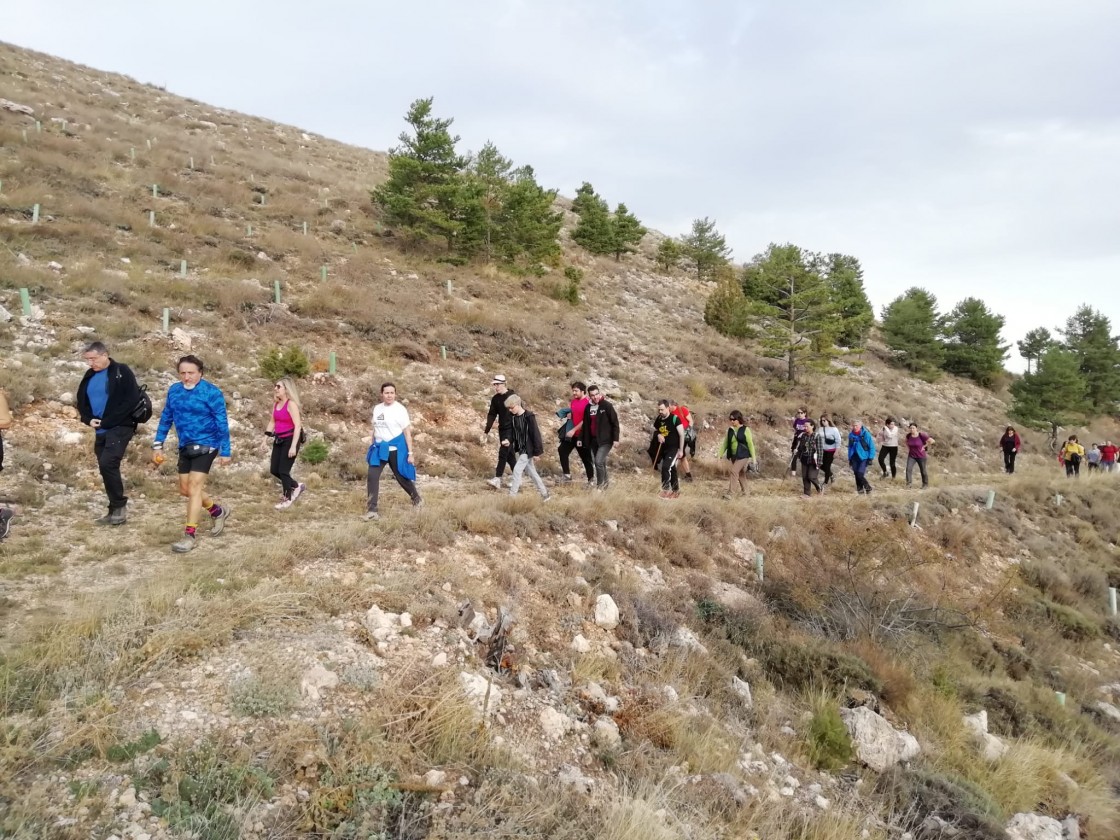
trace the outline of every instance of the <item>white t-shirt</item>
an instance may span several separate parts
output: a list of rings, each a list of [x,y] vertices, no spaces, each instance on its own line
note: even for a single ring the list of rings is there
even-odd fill
[[[372,417],[374,432],[374,441],[379,443],[390,441],[402,434],[404,429],[410,425],[410,420],[407,409],[399,401],[386,406],[383,402],[374,406]]]

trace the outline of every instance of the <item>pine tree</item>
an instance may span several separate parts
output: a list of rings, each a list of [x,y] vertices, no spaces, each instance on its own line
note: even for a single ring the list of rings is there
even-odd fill
[[[1017,348],[1021,357],[1027,361],[1027,372],[1031,372],[1031,362],[1040,359],[1044,352],[1054,344],[1054,340],[1049,330],[1044,327],[1039,327],[1028,332],[1023,339],[1017,342]]]
[[[535,271],[543,264],[557,265],[561,251],[558,238],[563,216],[553,208],[557,195],[556,190],[546,190],[537,183],[534,170],[528,165],[514,169],[501,211],[497,217],[495,250],[501,260],[508,265]]]
[[[594,190],[590,183],[585,182],[579,189],[573,204],[573,209],[579,216],[579,221],[572,234],[572,239],[592,254],[601,255],[613,253],[612,230],[608,204]]]
[[[942,331],[945,345],[943,369],[958,376],[964,376],[986,387],[991,387],[1004,371],[1003,363],[1010,345],[1000,344],[1000,335],[1005,322],[1004,317],[991,312],[982,300],[975,298],[967,298],[959,303],[944,319]]]
[[[676,267],[683,255],[683,249],[679,241],[670,237],[665,237],[659,244],[655,257],[656,262],[663,272],[667,272]]]
[[[923,289],[914,287],[910,289],[885,307],[882,313],[882,333],[885,342],[901,365],[910,371],[930,379],[937,376],[944,354],[944,348],[939,336],[940,319],[935,296]]]
[[[630,212],[624,203],[619,203],[610,221],[609,227],[611,248],[616,260],[620,260],[623,254],[636,252],[638,245],[647,232],[635,215]]]
[[[751,337],[754,333],[750,326],[750,304],[743,292],[741,282],[736,278],[734,270],[727,264],[716,269],[716,287],[706,301],[704,315],[705,322],[724,335],[737,338]]]
[[[806,362],[825,367],[835,352],[833,343],[836,333],[836,309],[830,295],[830,287],[822,275],[823,261],[819,254],[807,252],[792,244],[781,245],[771,244],[765,253],[756,255],[744,270],[741,282],[745,296],[750,300],[752,313],[761,319],[761,345],[768,356],[786,359],[788,381],[796,383],[799,370]]]
[[[826,279],[835,309],[838,322],[835,340],[839,346],[854,350],[863,349],[874,323],[874,311],[865,290],[861,264],[857,258],[837,253],[827,255],[825,269]]]
[[[462,190],[462,228],[457,240],[459,252],[469,255],[482,253],[487,262],[492,261],[497,222],[508,196],[513,168],[513,162],[502,155],[494,144],[488,141],[470,163],[464,178]]]
[[[1083,305],[1068,319],[1063,333],[1066,347],[1076,355],[1087,388],[1086,397],[1091,410],[1097,414],[1113,414],[1120,395],[1120,348],[1111,332],[1111,324],[1108,318],[1087,305]]]
[[[703,280],[711,277],[717,267],[729,261],[732,250],[726,245],[725,237],[716,230],[715,221],[706,218],[694,220],[691,231],[683,240],[684,253],[693,263],[698,279]]]
[[[1057,345],[1051,345],[1038,360],[1035,372],[1026,374],[1012,384],[1010,389],[1013,399],[1011,414],[1020,421],[1033,426],[1065,426],[1083,417],[1087,406],[1086,396],[1087,384],[1080,370],[1080,363],[1076,353]]]
[[[414,100],[405,118],[412,130],[399,135],[400,145],[389,152],[389,180],[371,192],[372,201],[383,211],[385,223],[416,239],[439,235],[444,239],[449,251],[453,249],[455,238],[462,226],[462,181],[460,174],[468,161],[455,150],[460,137],[449,134],[453,119],[438,119],[432,115],[432,98]]]

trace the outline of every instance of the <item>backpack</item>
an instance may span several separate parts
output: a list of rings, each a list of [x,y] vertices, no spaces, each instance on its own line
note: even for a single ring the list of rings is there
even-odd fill
[[[136,405],[131,411],[129,416],[131,421],[137,424],[144,424],[150,420],[153,414],[153,405],[145,385],[139,385],[140,398]]]

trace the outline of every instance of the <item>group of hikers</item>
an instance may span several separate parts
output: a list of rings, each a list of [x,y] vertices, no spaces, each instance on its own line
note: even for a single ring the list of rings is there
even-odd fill
[[[187,506],[183,534],[170,548],[179,554],[194,550],[201,522],[210,520],[210,535],[221,535],[232,509],[208,494],[205,483],[213,465],[231,463],[231,444],[225,397],[218,387],[204,378],[205,364],[196,355],[184,355],[175,366],[179,380],[168,389],[152,444],[152,463],[164,463],[164,445],[172,428],[176,433],[178,489]],[[905,482],[912,487],[916,468],[923,489],[929,487],[928,450],[936,441],[913,422],[904,430],[889,416],[876,436],[859,419],[849,422],[846,438],[827,413],[813,423],[804,407],[793,417],[788,474],[801,477],[803,498],[824,494],[834,482],[837,453],[844,452],[859,495],[874,492],[867,475],[877,461],[882,479],[896,479],[900,447],[906,450]],[[81,352],[88,369],[78,386],[75,403],[81,422],[94,429],[94,454],[108,501],[108,511],[95,522],[116,527],[127,523],[127,497],[120,467],[138,426],[152,417],[151,401],[129,367],[112,359],[104,342],[91,341]],[[608,457],[620,439],[619,414],[598,385],[572,381],[569,402],[557,411],[556,437],[562,484],[572,483],[572,453],[579,458],[589,490],[604,491],[609,485]],[[544,438],[535,415],[500,373],[492,378],[493,393],[483,431],[486,440],[496,427],[499,441],[491,487],[501,489],[506,468],[510,470],[509,494],[518,495],[526,473],[545,502],[551,495],[535,464],[544,453]],[[386,465],[415,507],[423,504],[416,483],[416,454],[410,417],[392,382],[384,382],[372,414],[372,441],[367,451],[366,521],[379,520],[380,481]],[[668,398],[659,400],[650,428],[649,459],[660,476],[660,499],[677,499],[681,481],[692,481],[691,461],[696,457],[698,422],[688,407]],[[288,376],[273,383],[273,401],[264,434],[271,439],[270,473],[281,484],[276,510],[288,509],[307,491],[291,474],[306,436],[298,388]],[[758,450],[742,411],[731,410],[718,455],[727,462],[729,484],[724,499],[747,494],[747,472],[758,472]],[[1078,476],[1083,459],[1091,470],[1113,471],[1120,449],[1109,440],[1086,453],[1076,436],[1070,436],[1058,455],[1069,476]],[[1013,474],[1022,439],[1010,425],[999,442],[1006,473]],[[11,508],[0,508],[0,540],[7,535],[12,517]],[[0,393],[0,431],[11,426],[11,412]],[[3,470],[3,439],[0,435],[0,466]]]

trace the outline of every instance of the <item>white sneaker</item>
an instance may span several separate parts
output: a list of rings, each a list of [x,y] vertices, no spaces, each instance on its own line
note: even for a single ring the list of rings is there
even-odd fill
[[[375,511],[368,511],[362,516],[363,521],[374,521],[380,519],[379,513]]]
[[[273,506],[277,510],[284,510],[290,507],[293,503],[295,499],[294,494],[292,499],[285,499],[279,503]]]
[[[290,502],[295,502],[306,489],[306,485],[303,483],[299,483],[295,489],[293,490]]]
[[[501,479],[497,477],[493,477],[485,482],[495,489],[502,489],[502,483]]]

